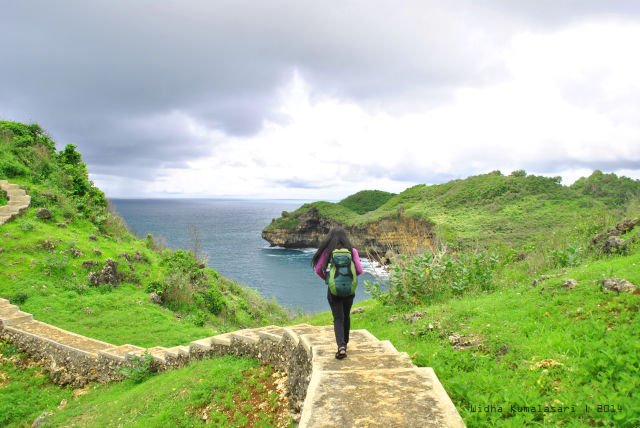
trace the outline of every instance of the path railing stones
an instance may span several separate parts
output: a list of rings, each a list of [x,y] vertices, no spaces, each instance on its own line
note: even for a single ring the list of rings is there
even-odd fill
[[[25,191],[15,184],[12,184],[5,180],[0,180],[0,192],[6,193],[9,202],[5,205],[0,206],[0,225],[4,224],[20,214],[29,207],[31,199],[30,196],[26,195]]]
[[[241,330],[196,340],[181,346],[144,348],[129,344],[119,346],[82,336],[36,320],[5,299],[0,298],[0,338],[15,345],[40,363],[50,374],[53,381],[59,384],[79,387],[91,382],[106,382],[123,379],[122,368],[134,364],[136,357],[151,354],[154,369],[160,371],[181,367],[192,361],[212,356],[233,355],[253,357],[288,374],[290,401],[297,410],[302,411],[299,427],[450,427],[465,427],[462,419],[432,369],[414,366],[406,353],[398,352],[389,341],[380,341],[366,330],[352,330],[347,359],[336,360],[334,356],[336,348],[332,325],[318,327],[304,324],[285,327],[271,326]],[[10,203],[0,208],[0,225],[14,218],[30,205],[30,197],[16,185],[0,179],[0,190],[7,194]]]

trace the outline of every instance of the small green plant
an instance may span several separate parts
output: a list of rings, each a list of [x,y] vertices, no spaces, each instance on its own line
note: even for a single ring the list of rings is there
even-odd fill
[[[140,383],[152,376],[155,372],[153,364],[153,357],[149,352],[145,352],[143,356],[131,356],[128,366],[125,366],[120,369],[121,375],[135,383]]]
[[[17,291],[10,300],[13,304],[17,305],[21,305],[25,303],[28,300],[29,296],[26,292],[22,291]]]
[[[200,327],[204,326],[208,318],[208,316],[202,311],[197,310],[188,314],[186,318],[185,317],[186,321],[190,322],[196,326]]]
[[[24,232],[29,232],[34,230],[35,226],[33,222],[29,220],[23,219],[21,219],[19,223],[19,229]]]
[[[555,249],[551,251],[551,258],[553,263],[555,267],[573,267],[578,265],[582,260],[582,248],[578,245],[572,244],[565,248],[557,250]]]
[[[69,266],[69,256],[63,252],[55,253],[45,256],[43,263],[44,270],[52,274],[61,274],[66,273]]]

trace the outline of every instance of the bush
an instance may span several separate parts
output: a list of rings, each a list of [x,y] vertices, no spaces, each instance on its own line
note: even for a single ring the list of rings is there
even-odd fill
[[[121,367],[120,372],[125,378],[129,379],[135,383],[140,383],[152,376],[155,372],[153,364],[153,357],[148,351],[142,356],[131,356],[129,362],[129,366]]]
[[[8,178],[22,177],[27,175],[29,171],[26,167],[15,161],[7,160],[3,160],[5,161],[0,162],[0,175],[4,175]]]
[[[207,310],[213,314],[217,314],[221,313],[226,306],[226,301],[224,297],[220,291],[212,284],[206,291],[199,293],[200,298],[203,304],[207,309]]]
[[[24,304],[30,296],[25,292],[23,291],[17,291],[10,300],[12,304],[19,305]]]
[[[28,232],[33,231],[35,227],[33,223],[33,222],[30,221],[25,219],[21,219],[19,225],[19,229],[24,232]]]
[[[493,276],[499,264],[499,255],[477,252],[454,255],[444,249],[433,252],[427,252],[422,255],[411,258],[402,256],[391,272],[388,292],[391,299],[396,302],[403,303],[416,303],[423,299],[438,300],[454,295],[459,295],[471,291],[487,291],[493,289]],[[378,293],[374,284],[368,286]]]
[[[578,265],[581,263],[583,251],[581,247],[577,245],[573,244],[563,249],[557,250],[555,249],[551,251],[551,256],[552,262],[554,267],[573,267]]]

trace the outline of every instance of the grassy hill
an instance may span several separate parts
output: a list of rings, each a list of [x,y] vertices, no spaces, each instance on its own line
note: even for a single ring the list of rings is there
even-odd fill
[[[221,276],[187,251],[166,249],[150,236],[146,239],[138,239],[128,231],[122,219],[111,212],[104,194],[89,180],[86,167],[74,146],[69,145],[57,152],[54,142],[39,126],[0,121],[0,178],[19,185],[32,197],[31,209],[0,228],[0,297],[7,298],[37,319],[77,333],[116,344],[129,343],[144,347],[177,345],[219,333],[247,327],[286,322],[290,318],[284,309],[272,301],[267,301],[256,293]],[[70,399],[71,391],[51,385],[35,368],[25,373],[18,352],[8,345],[3,345],[0,358],[0,426],[23,425],[44,410],[53,408],[64,398]],[[236,383],[240,382],[242,371],[254,366],[256,362],[240,363],[228,359],[221,362]],[[107,275],[106,265],[117,267],[115,275]],[[155,304],[149,297],[153,291],[159,300]],[[181,379],[189,382],[185,374]]]
[[[545,177],[528,175],[522,170],[506,176],[498,172],[475,176],[436,185],[417,185],[389,198],[375,209],[364,212],[352,204],[320,202],[306,204],[284,217],[277,219],[264,229],[271,230],[291,230],[297,226],[299,217],[315,207],[322,216],[347,226],[358,226],[401,215],[426,219],[435,225],[436,236],[448,245],[465,247],[504,244],[519,247],[536,242],[548,241],[550,232],[554,231],[559,236],[567,237],[598,229],[624,216],[626,211],[637,207],[640,196],[640,181],[596,171],[589,177],[580,179],[571,186],[561,186],[559,177]],[[368,192],[355,194],[344,201],[354,198],[360,201],[358,206],[375,206],[380,200],[375,193]]]
[[[359,304],[365,310],[352,316],[352,328],[365,328],[382,340],[390,339],[397,349],[408,353],[416,365],[433,367],[468,427],[567,426],[571,427],[610,426],[630,428],[640,426],[640,289],[634,294],[605,291],[600,284],[604,278],[620,277],[640,286],[640,231],[636,230],[622,237],[635,245],[625,254],[585,256],[573,266],[547,268],[530,273],[528,260],[508,262],[490,276],[491,289],[464,294],[454,299],[425,298],[409,301],[393,301],[385,294]],[[300,320],[317,325],[331,323],[331,314],[327,312]],[[568,279],[575,280],[575,288],[565,285]],[[430,282],[424,281],[420,286],[427,287]]]
[[[394,194],[378,190],[364,190],[350,196],[338,202],[338,205],[345,207],[358,214],[363,214],[375,210],[381,206],[394,196]]]

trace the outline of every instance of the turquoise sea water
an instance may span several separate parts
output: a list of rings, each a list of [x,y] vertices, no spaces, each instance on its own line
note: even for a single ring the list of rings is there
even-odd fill
[[[197,227],[200,237],[202,252],[207,255],[209,266],[217,270],[223,275],[256,290],[268,298],[274,298],[283,305],[293,310],[299,309],[305,312],[312,313],[330,309],[326,300],[326,285],[313,273],[310,264],[314,249],[292,250],[277,248],[269,248],[269,244],[261,238],[261,230],[274,218],[279,217],[282,211],[293,211],[304,201],[278,201],[187,199],[113,199],[112,203],[117,212],[124,218],[132,232],[141,238],[150,233],[155,237],[162,236],[169,247],[192,250],[194,246],[193,229]],[[366,279],[374,280],[372,265],[364,260],[365,273],[360,276],[360,282],[355,301],[368,297],[361,282]]]

